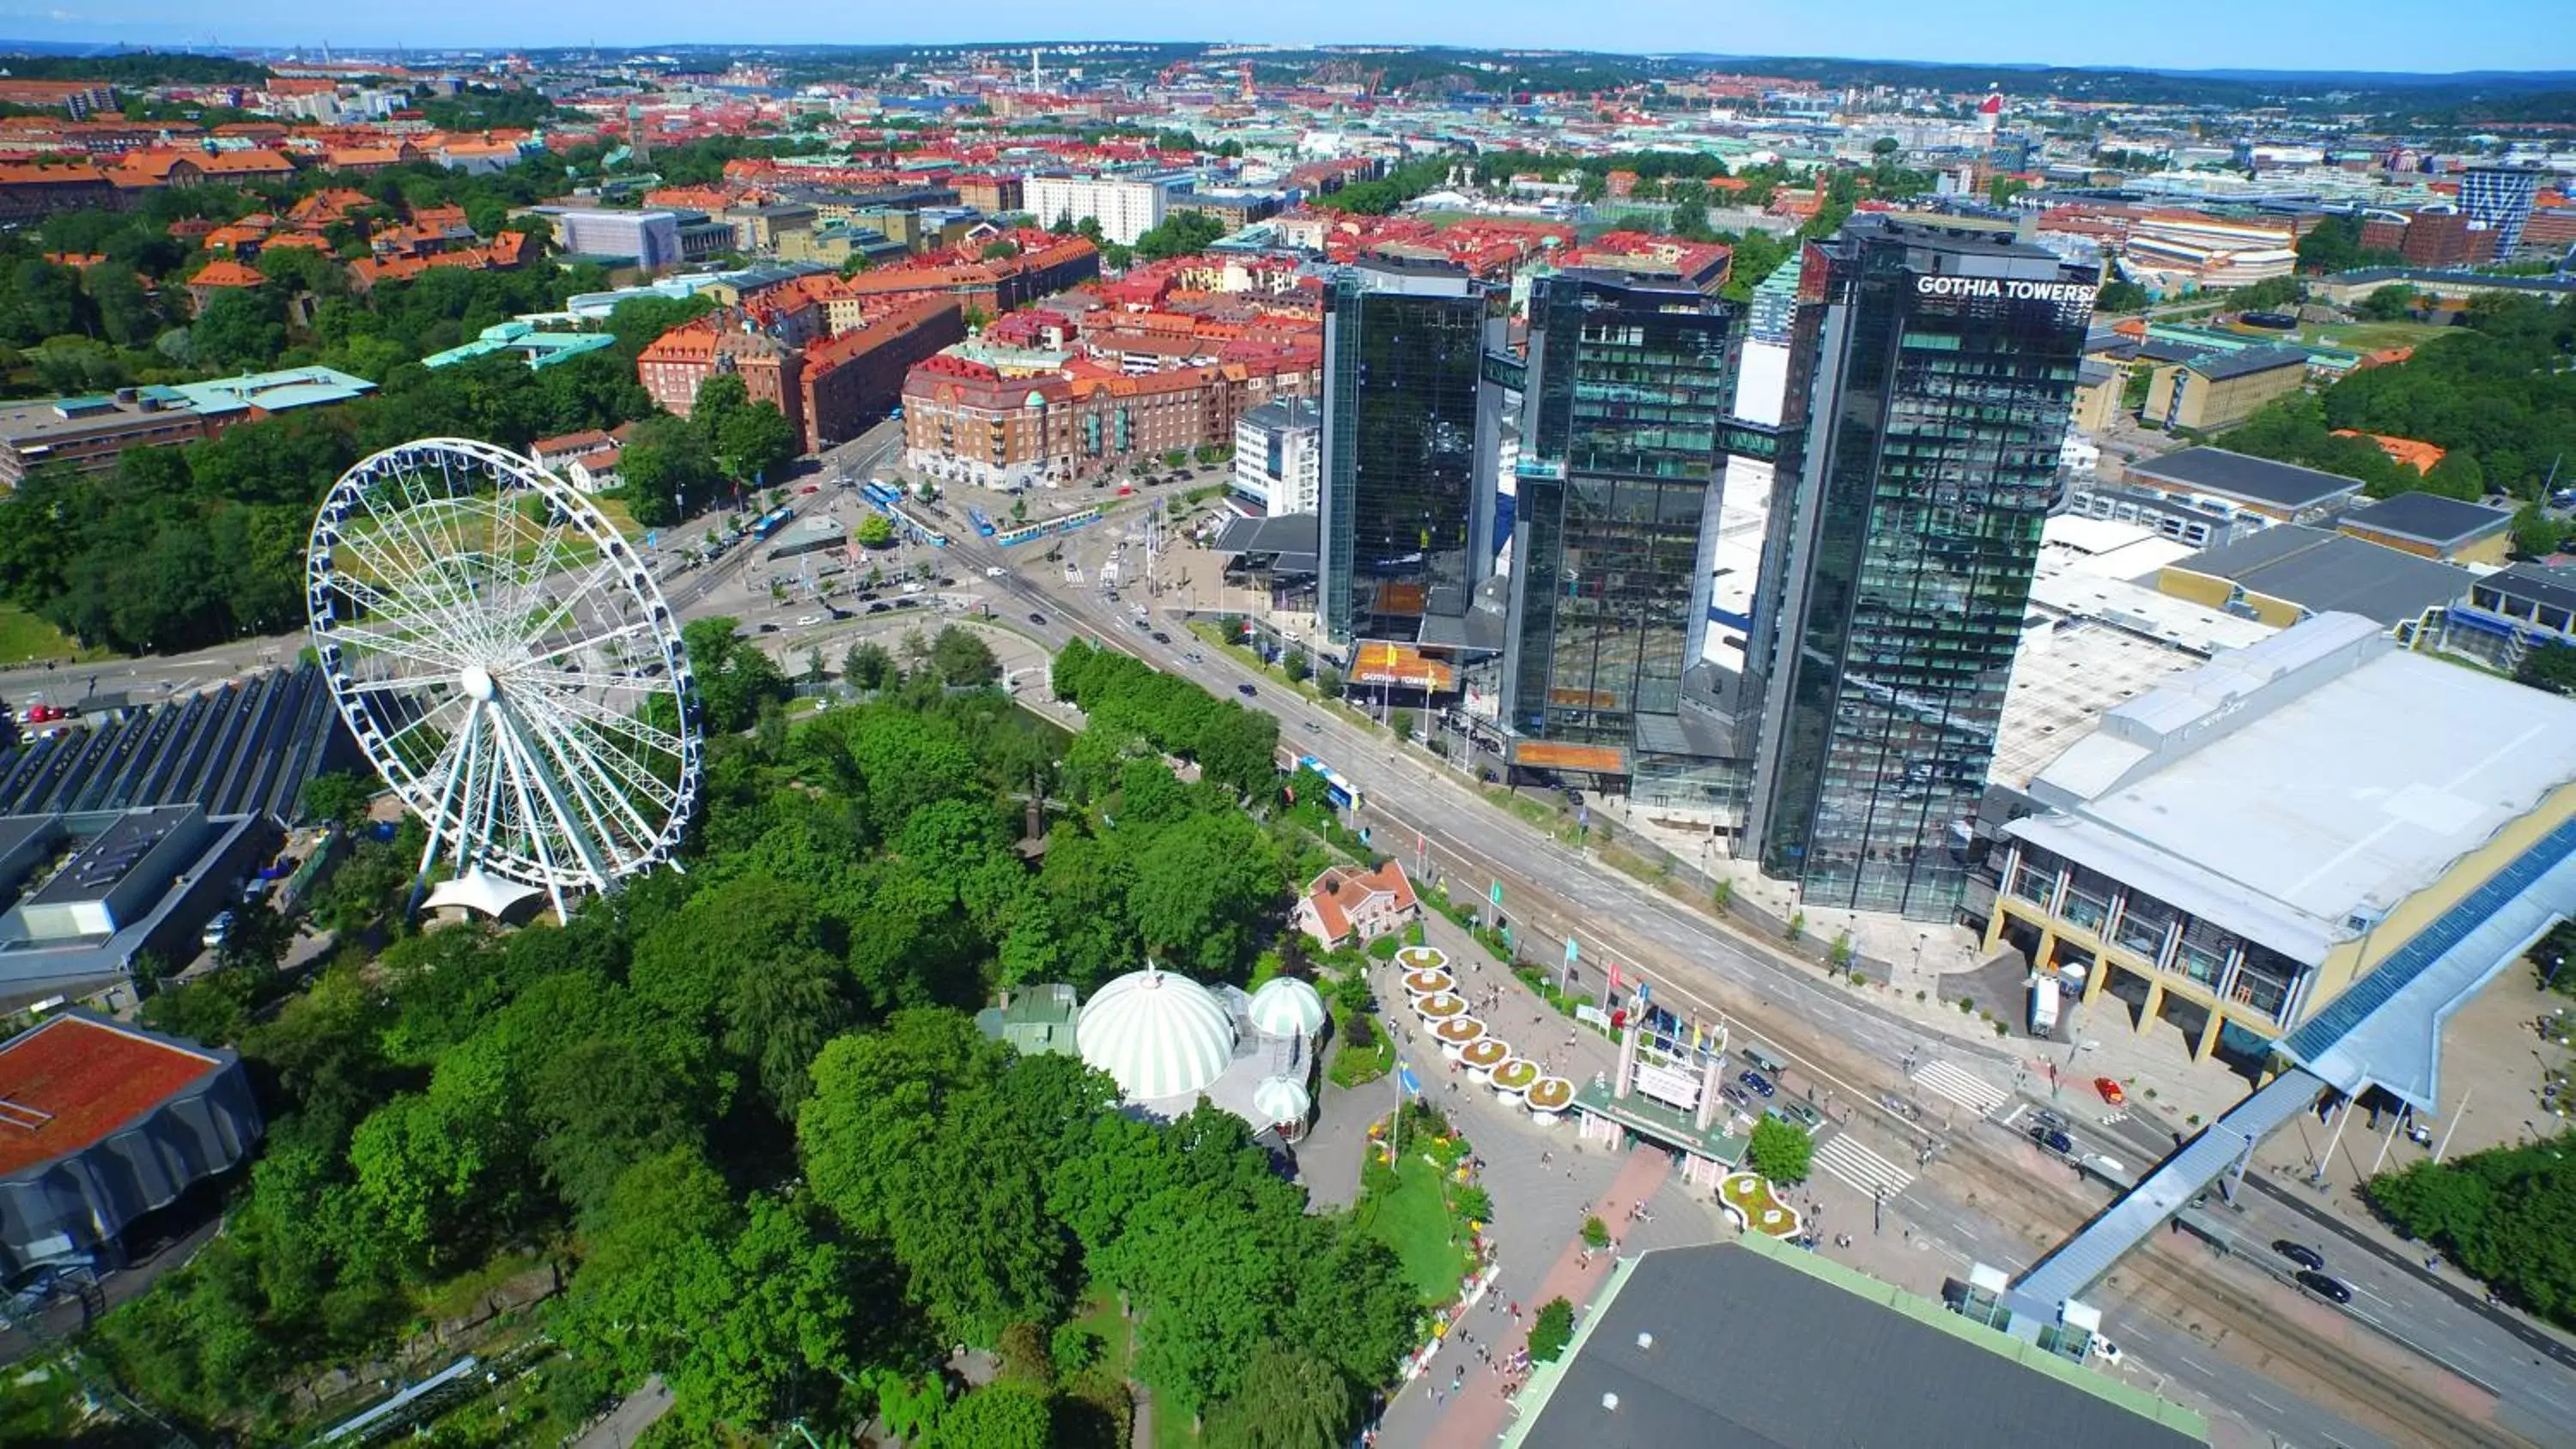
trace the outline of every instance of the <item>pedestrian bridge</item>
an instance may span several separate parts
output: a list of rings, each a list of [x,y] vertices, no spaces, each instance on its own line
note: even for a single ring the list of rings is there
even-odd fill
[[[2046,1320],[2104,1276],[2117,1261],[2229,1170],[2241,1171],[2254,1146],[2331,1090],[2352,1098],[2373,1085],[2421,1108],[2435,1104],[2442,1022],[2562,918],[2576,915],[2576,820],[2545,835],[2394,952],[2279,1044],[2294,1065],[2193,1137],[2013,1282],[2005,1301],[2017,1316]]]

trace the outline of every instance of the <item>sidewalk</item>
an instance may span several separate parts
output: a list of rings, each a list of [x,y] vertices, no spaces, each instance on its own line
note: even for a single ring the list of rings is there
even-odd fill
[[[1425,1394],[1440,1394],[1427,1437],[1398,1441],[1422,1443],[1429,1449],[1477,1449],[1491,1444],[1507,1425],[1514,1408],[1505,1396],[1506,1376],[1476,1356],[1481,1345],[1497,1364],[1524,1348],[1539,1305],[1561,1296],[1575,1304],[1579,1316],[1608,1275],[1616,1255],[1607,1251],[1592,1253],[1586,1263],[1579,1220],[1535,1289],[1522,1291],[1507,1278],[1498,1282],[1482,1307],[1471,1310],[1418,1383],[1406,1391],[1406,1397],[1418,1402]],[[1627,1222],[1628,1206],[1652,1196],[1669,1175],[1669,1158],[1658,1149],[1634,1149],[1620,1168],[1606,1196],[1592,1206],[1618,1236],[1621,1228],[1641,1226]],[[1517,1302],[1521,1310],[1517,1320],[1508,1313],[1507,1305]],[[1457,1393],[1447,1391],[1461,1373],[1465,1377]]]

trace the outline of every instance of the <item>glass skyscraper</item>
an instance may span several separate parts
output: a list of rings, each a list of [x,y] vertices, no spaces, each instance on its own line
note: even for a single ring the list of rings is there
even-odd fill
[[[1717,518],[1726,423],[1735,391],[1738,309],[1680,284],[1571,269],[1539,280],[1532,289],[1521,448],[1517,467],[1510,605],[1503,669],[1503,723],[1523,744],[1515,757],[1604,776],[1735,768],[1716,758],[1732,752],[1717,727],[1684,717],[1685,673],[1698,664],[1709,611],[1702,539]]]
[[[1958,220],[1861,216],[1804,256],[1795,349],[1809,382],[1807,423],[1796,460],[1783,456],[1754,628],[1763,699],[1747,840],[1768,875],[1801,880],[1806,903],[1948,919],[1965,886],[1967,832],[1985,788],[2094,296],[2096,276],[1996,227]]]
[[[1439,620],[1462,620],[1491,557],[1492,461],[1477,447],[1479,398],[1489,305],[1486,290],[1462,269],[1446,264],[1370,258],[1347,268],[1335,279],[1326,318],[1318,604],[1324,631],[1335,641],[1443,642]]]

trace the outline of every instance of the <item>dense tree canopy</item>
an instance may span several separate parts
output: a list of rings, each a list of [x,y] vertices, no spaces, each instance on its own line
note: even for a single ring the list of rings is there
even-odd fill
[[[2374,498],[2415,488],[2467,499],[2494,492],[2534,499],[2557,460],[2576,453],[2576,372],[2568,363],[2576,348],[2576,303],[2548,303],[2520,296],[2481,296],[2469,307],[2466,327],[2421,344],[2409,360],[2353,371],[2317,395],[2300,394],[2277,400],[2219,439],[2227,447],[2362,479]],[[2338,429],[2432,442],[2449,453],[2429,476],[2391,460],[2366,438],[2334,436]]]
[[[793,728],[713,735],[689,873],[645,876],[558,926],[398,934],[372,962],[354,949],[305,991],[253,962],[231,965],[155,998],[152,1021],[239,1046],[268,1099],[274,1130],[222,1237],[105,1323],[100,1345],[125,1385],[196,1428],[279,1438],[295,1386],[328,1362],[379,1353],[451,1279],[520,1252],[550,1258],[569,1283],[547,1316],[576,1399],[662,1374],[688,1434],[760,1437],[792,1417],[823,1431],[884,1411],[938,1444],[1050,1443],[1041,1426],[1082,1421],[1051,1375],[1080,1375],[1102,1350],[1068,1315],[1106,1301],[1133,1314],[1134,1371],[1175,1414],[1207,1413],[1212,1443],[1343,1443],[1365,1390],[1382,1384],[1418,1329],[1418,1307],[1390,1250],[1341,1215],[1312,1215],[1237,1119],[1208,1107],[1167,1126],[1118,1114],[1113,1083],[1067,1056],[1021,1057],[982,1036],[964,1013],[1009,972],[1045,970],[1091,982],[1156,952],[1226,972],[1280,929],[1285,882],[1315,848],[1294,826],[1249,818],[1231,788],[1183,783],[1142,736],[1122,732],[1096,777],[1058,785],[1064,738],[992,689],[955,690],[934,668]],[[937,1364],[955,1342],[1013,1345],[1014,1379],[948,1402]],[[400,900],[418,836],[362,845],[343,870],[390,851],[373,893]],[[690,640],[702,675],[727,676],[750,651],[718,620]],[[1030,814],[1053,822],[1038,863],[1012,848]],[[1196,691],[1170,699],[1202,724],[1224,711]],[[355,810],[355,786],[316,792],[330,814]],[[1138,683],[1105,668],[1102,701]]]

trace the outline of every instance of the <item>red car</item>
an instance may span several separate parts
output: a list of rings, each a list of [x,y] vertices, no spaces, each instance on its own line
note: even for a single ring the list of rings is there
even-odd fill
[[[2125,1091],[2117,1080],[2107,1077],[2099,1077],[2094,1080],[2094,1086],[2106,1102],[2114,1106],[2125,1105]]]

